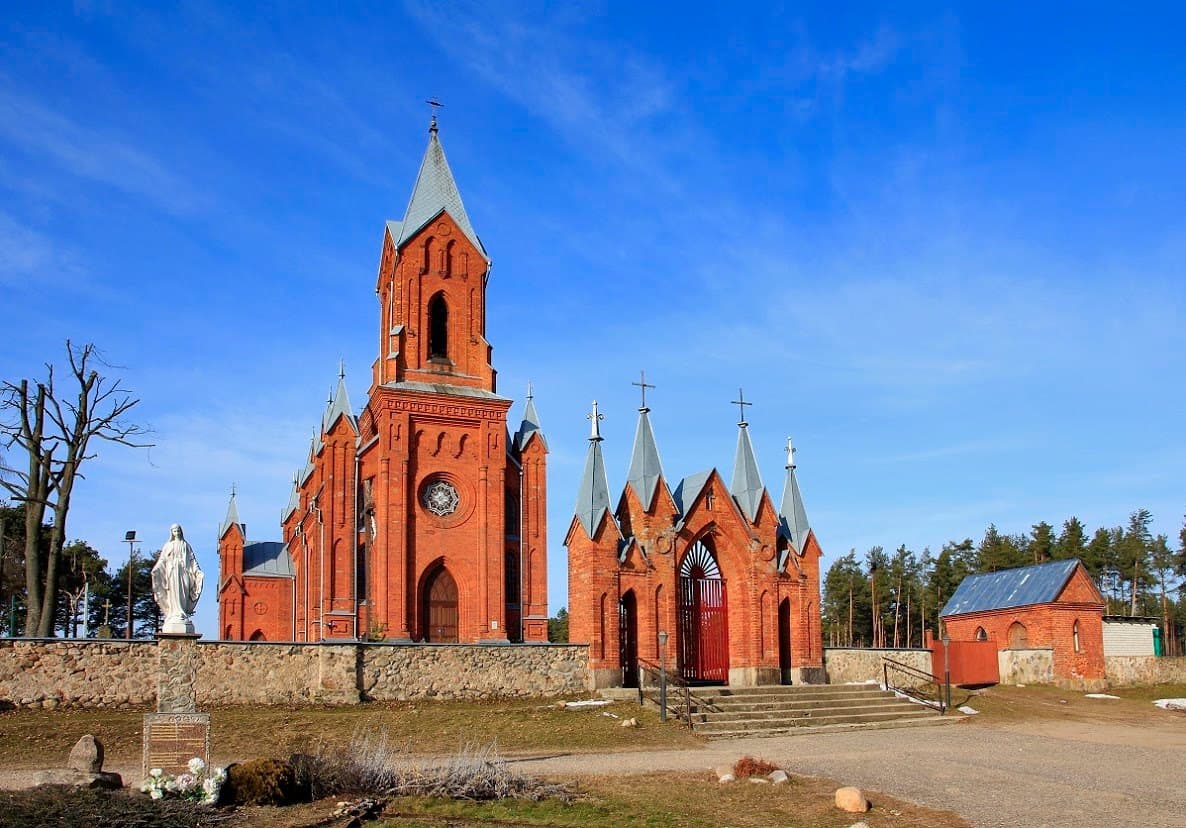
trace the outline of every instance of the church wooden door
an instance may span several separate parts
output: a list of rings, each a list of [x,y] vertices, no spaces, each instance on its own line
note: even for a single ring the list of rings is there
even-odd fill
[[[429,583],[426,598],[426,639],[431,643],[458,643],[458,593],[455,581],[446,569],[442,568],[433,575]]]
[[[681,677],[691,682],[728,684],[729,662],[727,589],[714,556],[708,546],[698,540],[686,554],[680,566],[678,615],[679,631],[679,669]]]
[[[791,610],[789,598],[783,598],[778,607],[778,644],[780,675],[780,681],[784,684],[790,684],[792,663],[791,648]]]
[[[638,687],[638,625],[637,600],[634,592],[630,589],[621,599],[619,604],[620,660],[622,671],[622,687]]]

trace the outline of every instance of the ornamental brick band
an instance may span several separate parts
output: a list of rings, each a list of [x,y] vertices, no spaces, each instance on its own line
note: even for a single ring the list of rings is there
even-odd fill
[[[202,713],[149,713],[144,715],[143,735],[142,778],[147,777],[151,769],[160,768],[167,774],[176,775],[187,771],[187,763],[194,757],[200,758],[208,764],[210,752],[210,715]]]

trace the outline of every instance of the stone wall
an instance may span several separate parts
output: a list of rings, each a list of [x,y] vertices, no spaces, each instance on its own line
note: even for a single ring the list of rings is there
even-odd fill
[[[881,683],[883,679],[882,659],[887,657],[929,675],[931,668],[931,655],[929,650],[921,649],[824,648],[824,665],[828,684],[840,684],[873,681]],[[916,686],[923,683],[922,679],[907,683],[905,674],[898,674],[897,680],[904,686]]]
[[[1186,684],[1186,657],[1127,656],[1105,656],[1106,675],[1111,685],[1149,685],[1167,683]]]
[[[1052,648],[1034,648],[1032,649],[1003,649],[998,651],[998,665],[1001,684],[1011,685],[1024,684],[1046,684],[1054,682],[1054,657]]]
[[[443,699],[529,697],[580,693],[588,689],[587,647],[569,645],[498,645],[486,646],[359,644],[287,644],[252,642],[196,642],[196,690],[198,706],[245,704],[353,704],[363,700]],[[156,641],[60,640],[0,639],[0,701],[23,707],[97,707],[123,709],[153,707],[157,699],[158,651]]]

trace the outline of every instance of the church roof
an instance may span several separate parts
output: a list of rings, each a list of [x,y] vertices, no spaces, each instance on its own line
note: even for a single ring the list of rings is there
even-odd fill
[[[339,417],[346,417],[348,423],[355,432],[357,432],[357,423],[351,408],[346,385],[344,366],[339,370],[339,379],[337,387],[329,402],[323,420],[322,429],[323,433],[328,433],[334,426]]]
[[[639,416],[627,481],[627,485],[633,487],[644,509],[649,509],[653,502],[657,485],[662,473],[662,468],[653,431],[649,418],[649,409],[645,407],[639,408]]]
[[[705,486],[714,470],[710,469],[689,475],[681,480],[672,494],[678,512],[681,517],[686,515],[688,510]]]
[[[799,554],[803,553],[810,527],[796,477],[792,446],[788,437],[787,453],[786,478],[779,512],[781,529]]]
[[[284,543],[272,541],[246,543],[244,547],[243,575],[283,577],[293,577],[294,573],[291,558]]]
[[[226,533],[231,526],[236,525],[242,526],[237,509],[236,496],[234,492],[231,493],[226,516],[220,525],[218,538],[221,539]]]
[[[479,399],[502,401],[510,401],[504,397],[484,389],[450,384],[406,381],[384,383],[383,387],[397,390],[471,397]]]
[[[1053,602],[1063,590],[1080,563],[1076,558],[968,576],[962,581],[940,613],[940,617]]]
[[[597,414],[596,402],[593,404],[592,430],[586,463],[580,482],[575,510],[575,515],[580,521],[588,536],[592,538],[605,513],[610,513],[610,505],[608,481],[601,446],[602,438],[599,429],[599,421],[602,415]]]
[[[514,444],[517,450],[521,451],[533,435],[538,435],[547,447],[539,417],[535,407],[532,394],[529,388],[522,422],[514,439]]]
[[[765,488],[760,475],[754,451],[748,432],[747,424],[743,421],[739,425],[739,433],[732,480],[730,487],[731,492],[742,512],[751,522],[755,520]]]
[[[299,508],[299,501],[298,478],[296,474],[294,474],[289,500],[282,512],[281,519],[282,524],[294,512]]]
[[[388,222],[388,227],[391,232],[397,251],[409,239],[443,212],[447,212],[473,245],[489,260],[488,256],[470,221],[438,137],[436,123],[434,118],[430,131],[429,143],[423,157],[415,185],[402,222]]]

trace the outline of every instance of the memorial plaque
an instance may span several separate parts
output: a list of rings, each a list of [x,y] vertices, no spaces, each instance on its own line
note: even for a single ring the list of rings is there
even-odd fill
[[[175,775],[187,771],[187,764],[191,758],[199,757],[209,765],[210,733],[210,715],[203,713],[144,713],[142,773],[145,778],[151,768],[160,768],[167,774]]]

